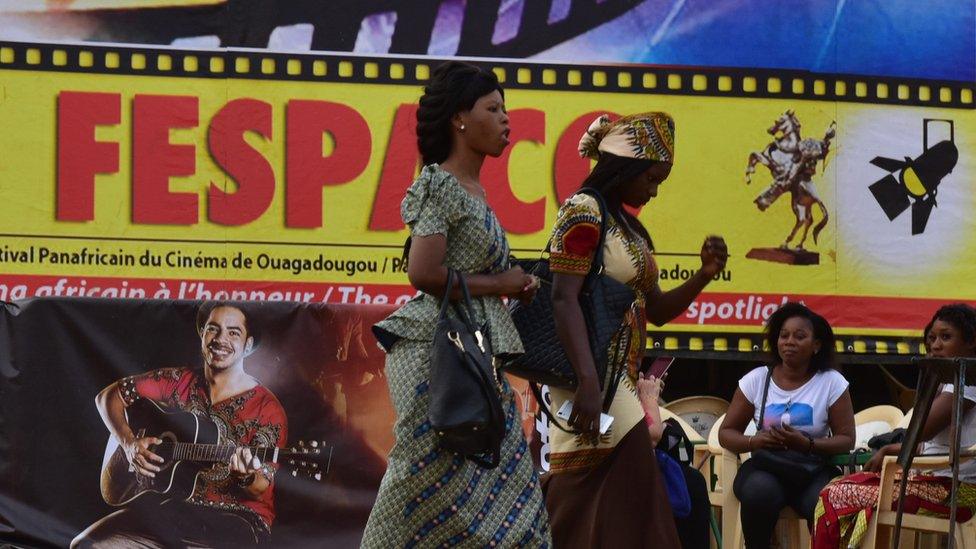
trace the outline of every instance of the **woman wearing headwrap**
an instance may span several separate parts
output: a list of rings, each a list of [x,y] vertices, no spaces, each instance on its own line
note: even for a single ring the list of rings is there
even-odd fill
[[[608,230],[604,246],[605,274],[634,288],[636,298],[609,348],[619,351],[590,348],[584,319],[578,299],[599,241],[601,223],[599,203],[589,194],[579,193],[569,198],[560,209],[552,236],[550,262],[553,278],[552,299],[557,331],[579,381],[577,390],[551,389],[552,407],[557,411],[567,399],[574,402],[569,423],[579,434],[550,428],[550,473],[546,481],[546,496],[555,547],[681,547],[665,488],[654,455],[652,433],[657,419],[645,416],[637,395],[638,369],[643,357],[647,320],[659,326],[679,316],[710,281],[724,269],[728,251],[722,237],[706,237],[700,252],[702,267],[684,284],[664,293],[657,284],[658,270],[652,255],[653,246],[647,230],[624,206],[639,208],[657,194],[659,185],[668,178],[674,159],[674,123],[669,114],[654,112],[632,115],[613,122],[605,114],[592,123],[580,143],[580,155],[598,160],[596,166],[581,186],[598,192],[606,201]],[[598,427],[604,388],[616,385],[611,379],[598,380],[592,353],[609,353],[611,361],[623,361],[620,383],[607,413],[615,418],[609,431],[600,435]],[[614,364],[607,364],[607,378],[614,369]]]

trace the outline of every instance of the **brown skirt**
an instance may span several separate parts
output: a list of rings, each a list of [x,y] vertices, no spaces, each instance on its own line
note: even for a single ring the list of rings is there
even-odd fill
[[[633,427],[614,449],[611,454],[591,469],[547,475],[543,482],[553,541],[554,549],[586,548],[681,548],[671,508],[647,428],[643,421]]]

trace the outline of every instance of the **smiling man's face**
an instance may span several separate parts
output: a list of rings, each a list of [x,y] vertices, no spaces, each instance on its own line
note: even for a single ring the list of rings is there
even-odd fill
[[[245,355],[250,349],[252,341],[247,332],[246,319],[243,313],[235,307],[223,306],[214,309],[210,314],[202,330],[201,338],[203,359],[206,365],[216,370],[225,370],[243,359]]]

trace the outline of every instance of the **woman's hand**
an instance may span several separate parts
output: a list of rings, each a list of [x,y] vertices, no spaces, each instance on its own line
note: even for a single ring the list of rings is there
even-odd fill
[[[642,372],[639,376],[637,383],[638,396],[645,414],[652,404],[656,406],[664,386],[664,380]]]
[[[541,285],[540,277],[530,274],[528,275],[530,281],[520,292],[513,297],[526,304],[531,303],[534,299],[537,292]]]
[[[750,437],[748,441],[748,451],[753,451],[761,449],[778,450],[784,449],[782,440],[770,431],[761,431]]]
[[[725,268],[728,257],[728,251],[727,246],[723,238],[719,236],[711,235],[706,238],[702,246],[700,254],[702,264],[701,271],[710,278],[723,271]]]
[[[884,458],[889,455],[897,455],[900,451],[900,444],[890,444],[885,446],[884,446],[874,453],[870,459],[865,464],[863,468],[864,471],[873,472],[880,472],[883,464]]]
[[[528,291],[537,279],[532,275],[526,274],[520,266],[515,266],[505,271],[496,275],[498,291],[498,295],[517,297]],[[534,295],[534,289],[531,294]]]
[[[790,449],[805,452],[810,448],[810,439],[800,431],[793,428],[789,425],[783,425],[779,427],[773,427],[771,430],[772,435],[780,441],[784,449]]]
[[[599,432],[601,408],[601,394],[598,382],[594,378],[580,381],[575,393],[571,415],[569,421],[571,426],[582,433],[584,439],[595,445]]]

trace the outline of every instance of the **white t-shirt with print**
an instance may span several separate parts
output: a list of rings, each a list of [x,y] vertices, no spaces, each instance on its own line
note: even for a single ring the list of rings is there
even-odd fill
[[[762,430],[787,424],[794,428],[805,432],[817,439],[829,435],[828,410],[845,391],[849,383],[837,370],[826,370],[817,373],[801,387],[791,391],[784,390],[776,385],[775,379],[770,381]],[[758,424],[766,378],[770,370],[763,366],[751,371],[740,379],[739,387],[746,398],[756,408],[753,421]]]
[[[964,411],[960,436],[960,443],[962,450],[976,444],[976,405],[968,411]],[[950,427],[948,426],[930,440],[922,443],[922,454],[949,454],[951,443]],[[961,481],[971,483],[976,482],[976,461],[971,460],[961,462],[959,477]],[[964,399],[976,403],[976,386],[966,386],[963,393]],[[949,468],[928,473],[937,476],[951,477],[951,470]],[[955,387],[951,384],[945,384],[941,392],[952,393]]]

